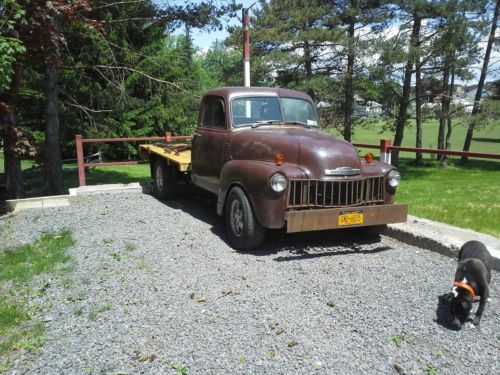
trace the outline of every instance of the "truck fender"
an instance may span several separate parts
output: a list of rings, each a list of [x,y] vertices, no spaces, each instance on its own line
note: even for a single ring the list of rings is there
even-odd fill
[[[221,171],[217,203],[217,213],[222,216],[224,212],[225,201],[228,193],[233,186],[240,186],[248,197],[257,220],[264,228],[282,228],[285,224],[285,218],[288,194],[288,187],[282,193],[277,193],[272,190],[269,184],[269,179],[274,173],[279,172],[286,176],[288,180],[293,179],[303,179],[307,177],[303,170],[296,166],[292,165],[283,165],[279,166],[274,163],[251,160],[233,160],[226,163]]]

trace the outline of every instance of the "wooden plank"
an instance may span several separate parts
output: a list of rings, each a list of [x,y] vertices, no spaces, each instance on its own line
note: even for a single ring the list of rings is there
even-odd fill
[[[140,150],[155,154],[159,156],[168,160],[169,164],[174,164],[178,166],[179,170],[183,172],[191,170],[191,150],[185,150],[179,151],[177,155],[172,149],[167,149],[161,146],[145,144],[139,146]]]

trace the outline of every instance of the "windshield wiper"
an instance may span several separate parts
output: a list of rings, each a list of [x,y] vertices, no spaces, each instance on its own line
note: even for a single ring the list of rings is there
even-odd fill
[[[258,127],[262,125],[280,124],[283,124],[283,121],[281,120],[258,120],[260,121],[256,121],[253,125],[252,123],[252,128],[254,128]]]
[[[299,125],[309,128],[311,128],[311,126],[312,125],[301,122],[297,121],[288,121],[285,123],[293,125]]]

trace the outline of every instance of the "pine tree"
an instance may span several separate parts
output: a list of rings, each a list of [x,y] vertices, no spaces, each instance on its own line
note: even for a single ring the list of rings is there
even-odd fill
[[[480,103],[482,95],[482,92],[488,71],[492,48],[495,41],[498,20],[500,8],[500,0],[496,0],[491,21],[491,27],[482,66],[480,78],[479,80],[472,111],[472,118],[477,115],[480,109]],[[463,151],[469,151],[476,123],[472,120],[469,126],[464,144]],[[461,159],[461,164],[464,165],[468,163],[468,158],[464,156]]]

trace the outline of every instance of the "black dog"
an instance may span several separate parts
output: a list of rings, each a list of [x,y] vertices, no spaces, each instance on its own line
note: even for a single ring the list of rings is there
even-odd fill
[[[492,258],[485,245],[478,241],[468,241],[460,248],[458,259],[459,261],[455,277],[455,281],[452,291],[444,296],[444,299],[448,305],[453,315],[453,319],[452,327],[459,330],[468,318],[476,295],[480,296],[480,303],[473,322],[474,325],[479,325],[482,314],[489,296],[489,285],[491,277],[491,270]]]

